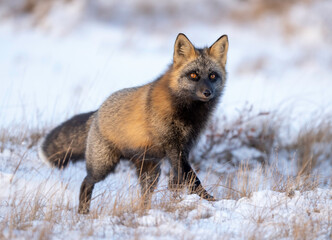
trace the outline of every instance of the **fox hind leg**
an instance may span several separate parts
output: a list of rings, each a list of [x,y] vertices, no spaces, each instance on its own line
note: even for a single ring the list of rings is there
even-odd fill
[[[96,182],[97,184],[98,180],[95,180],[91,175],[87,175],[83,181],[81,185],[79,199],[79,205],[78,212],[81,214],[85,214],[89,213],[89,211],[91,200],[93,189]]]
[[[118,156],[113,155],[109,160],[110,161],[104,161],[104,165],[99,165],[91,167],[87,166],[87,171],[88,173],[81,185],[79,199],[79,205],[78,212],[82,214],[87,214],[89,211],[91,200],[92,194],[94,187],[95,184],[103,180],[112,172],[113,172],[117,164],[120,160],[120,157]],[[98,166],[102,167],[98,169]]]
[[[112,172],[113,172],[117,164],[119,163],[121,155],[120,151],[111,143],[103,139],[100,135],[94,133],[94,129],[91,129],[88,138],[86,154],[86,163],[87,175],[83,181],[81,185],[79,199],[79,205],[78,212],[82,214],[87,214],[89,211],[93,189],[95,184],[103,180]]]

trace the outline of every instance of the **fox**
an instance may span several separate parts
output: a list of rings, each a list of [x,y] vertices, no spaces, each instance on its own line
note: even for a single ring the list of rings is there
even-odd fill
[[[74,163],[81,160],[86,160],[86,170],[87,174],[80,187],[78,212],[83,215],[89,213],[92,195],[95,184],[105,179],[115,168],[121,159],[131,160],[136,169],[141,189],[141,193],[148,201],[156,187],[161,173],[160,164],[163,159],[168,159],[171,167],[168,185],[169,190],[175,190],[186,186],[190,194],[198,194],[201,198],[211,201],[215,201],[214,197],[207,192],[191,166],[188,159],[189,154],[207,124],[223,93],[226,81],[226,66],[228,47],[228,35],[223,35],[209,47],[196,48],[184,33],[179,33],[174,43],[173,60],[163,75],[151,82],[141,86],[122,89],[110,95],[97,110],[77,115],[57,126],[45,136],[39,148],[39,156],[52,166],[61,169],[65,168],[70,162]]]

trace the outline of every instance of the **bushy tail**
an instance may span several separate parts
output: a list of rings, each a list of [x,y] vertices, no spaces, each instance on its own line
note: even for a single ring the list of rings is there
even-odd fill
[[[93,118],[93,114],[97,111],[76,115],[55,128],[43,139],[39,147],[39,157],[45,161],[45,162],[53,167],[63,168],[68,165],[69,161],[74,162],[84,159],[85,154],[86,142],[89,130]]]

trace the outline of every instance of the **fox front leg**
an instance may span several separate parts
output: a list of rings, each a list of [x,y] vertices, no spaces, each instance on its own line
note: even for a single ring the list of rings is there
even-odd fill
[[[170,190],[176,191],[181,188],[185,185],[188,186],[190,193],[194,193],[207,200],[211,201],[215,201],[214,197],[205,190],[195,172],[191,167],[188,161],[188,153],[181,151],[173,151],[168,151],[168,155],[171,165],[171,169],[172,173],[169,182],[169,186]]]

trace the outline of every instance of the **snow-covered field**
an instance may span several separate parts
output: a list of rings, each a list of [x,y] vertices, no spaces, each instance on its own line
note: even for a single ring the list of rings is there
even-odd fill
[[[0,154],[0,159],[2,163],[0,176],[1,184],[1,191],[0,195],[1,203],[0,213],[1,219],[1,238],[8,239],[114,239],[293,239],[327,239],[331,236],[332,192],[331,188],[309,187],[310,183],[306,183],[309,190],[297,190],[293,188],[296,184],[291,181],[279,179],[274,187],[279,191],[267,190],[268,183],[264,179],[265,174],[261,172],[255,172],[256,178],[251,177],[249,183],[251,189],[258,189],[257,185],[263,185],[264,190],[243,193],[243,197],[231,199],[221,199],[215,202],[209,202],[201,199],[196,195],[182,195],[175,198],[167,191],[167,180],[165,167],[150,209],[144,210],[140,204],[139,191],[134,171],[127,162],[122,162],[115,172],[105,181],[98,184],[95,190],[91,214],[82,216],[77,213],[79,186],[85,175],[84,163],[80,163],[70,167],[62,172],[50,169],[40,161],[36,155],[35,147],[30,151],[18,151],[12,152],[6,150]],[[211,173],[200,172],[199,176],[204,180],[204,185],[215,193],[222,191],[223,180],[218,187],[212,185],[218,181],[209,180]],[[267,177],[276,177],[267,173]],[[238,191],[242,190],[240,185]]]
[[[159,6],[148,0],[124,1],[124,7],[116,8],[119,12],[113,19],[102,21],[90,16],[81,15],[88,1],[74,0],[55,4],[49,14],[32,27],[28,23],[32,17],[17,18],[9,16],[1,18],[0,27],[0,239],[231,239],[328,239],[332,237],[332,129],[332,20],[330,14],[332,7],[328,0],[296,4],[280,12],[268,12],[256,18],[242,20],[238,17],[213,18],[208,22],[194,18],[176,17],[177,23],[166,14],[162,17],[135,15],[136,4],[147,3],[148,7]],[[167,161],[163,164],[163,174],[150,209],[143,209],[140,204],[139,189],[134,171],[128,162],[122,162],[114,174],[96,186],[91,214],[84,216],[77,214],[79,186],[85,175],[84,162],[73,165],[63,171],[49,169],[38,159],[36,142],[45,132],[73,114],[96,109],[109,94],[121,88],[139,85],[153,80],[165,71],[172,58],[174,41],[178,32],[184,32],[196,46],[210,45],[221,35],[228,34],[230,43],[227,67],[228,75],[227,87],[222,102],[216,112],[215,137],[222,136],[212,143],[208,131],[199,143],[192,159],[204,186],[220,200],[213,202],[201,201],[197,196],[184,194],[175,197],[167,191],[167,175],[169,168]],[[171,1],[175,12],[186,9],[182,4]],[[206,154],[201,155],[210,143],[214,147]],[[146,11],[147,15],[161,10],[157,7]],[[213,8],[201,8],[207,15]],[[253,139],[262,141],[257,146],[253,146]],[[224,4],[231,10],[238,9],[230,4]],[[203,6],[201,1],[192,1],[199,6]],[[261,165],[257,159],[262,159],[267,164]],[[188,8],[194,14],[199,10]]]

